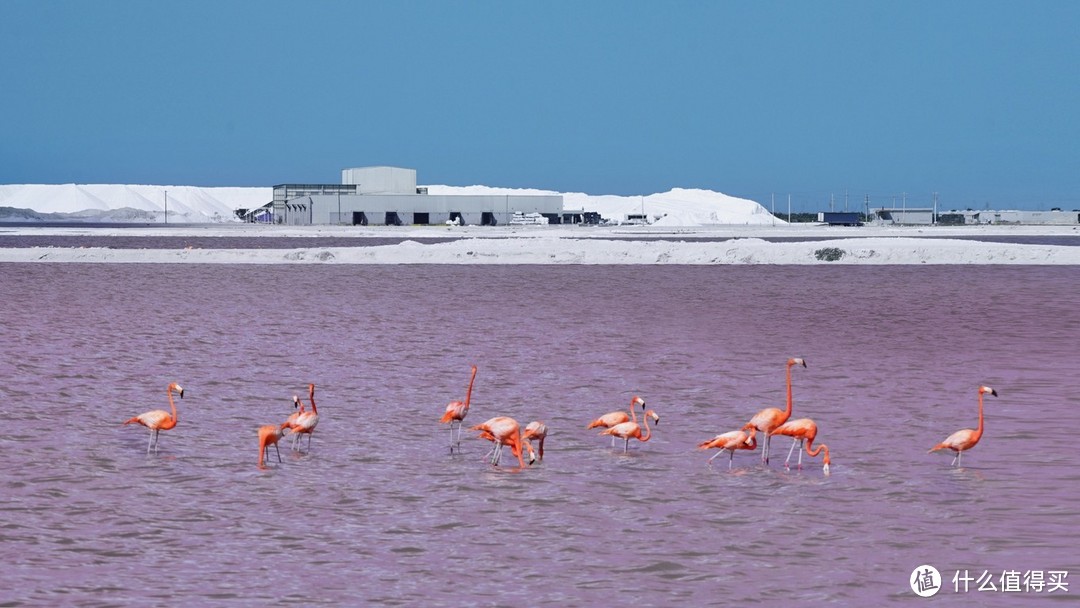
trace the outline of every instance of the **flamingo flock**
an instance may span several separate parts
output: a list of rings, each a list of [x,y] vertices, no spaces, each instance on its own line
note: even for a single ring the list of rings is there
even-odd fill
[[[718,449],[707,461],[708,465],[726,451],[729,459],[728,469],[732,470],[735,453],[739,451],[753,452],[758,446],[757,434],[762,433],[761,462],[768,468],[771,451],[771,438],[776,435],[792,437],[792,442],[783,466],[788,469],[797,446],[799,451],[796,466],[801,470],[804,451],[811,459],[822,455],[823,473],[829,476],[831,460],[829,448],[823,442],[814,447],[819,431],[818,424],[811,418],[791,419],[793,408],[792,367],[808,367],[803,358],[788,358],[786,365],[786,409],[766,408],[756,413],[739,429],[722,433],[698,444],[698,450]],[[508,416],[495,416],[468,429],[477,432],[477,438],[492,442],[492,448],[483,458],[492,465],[499,466],[503,448],[508,446],[520,469],[525,468],[525,451],[530,465],[543,460],[548,427],[543,421],[532,421],[522,428],[518,421]],[[302,435],[307,435],[307,451],[311,451],[311,441],[319,419],[315,396],[315,383],[308,385],[308,405],[295,394],[292,400],[294,410],[282,423],[262,425],[257,430],[259,448],[258,465],[262,469],[269,458],[269,447],[274,447],[278,462],[282,462],[278,443],[287,435],[291,435],[293,451],[303,451]],[[645,399],[637,395],[631,398],[628,408],[607,413],[589,422],[585,430],[601,429],[598,436],[610,436],[614,450],[616,437],[624,441],[622,453],[628,453],[631,438],[643,443],[651,439],[661,417],[654,409],[646,409]],[[151,430],[146,454],[158,451],[159,432],[176,428],[179,419],[173,393],[184,399],[184,389],[173,381],[165,392],[171,411],[152,410],[126,420],[123,424],[140,424]],[[978,423],[976,428],[959,430],[931,448],[930,453],[949,448],[956,454],[950,466],[960,466],[962,454],[979,443],[984,431],[984,394],[998,395],[998,391],[988,386],[978,386]],[[450,452],[461,451],[461,433],[468,414],[478,366],[473,365],[464,401],[451,401],[438,422],[450,425]],[[642,422],[638,422],[637,407],[643,409]]]

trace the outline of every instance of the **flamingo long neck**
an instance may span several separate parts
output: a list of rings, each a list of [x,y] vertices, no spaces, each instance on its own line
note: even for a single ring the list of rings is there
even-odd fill
[[[632,421],[636,423],[638,422],[636,416],[636,411],[635,407],[636,403],[636,398],[632,398],[630,404],[630,412],[632,417]]]
[[[169,402],[172,415],[172,419],[174,423],[178,421],[178,415],[172,394],[172,387],[170,386],[167,390],[167,394]],[[981,401],[981,394],[980,396],[980,403]]]
[[[809,456],[815,457],[822,451],[824,451],[823,466],[824,464],[824,472],[827,476],[829,473],[829,466],[831,462],[829,449],[827,445],[823,443],[818,445],[818,447],[812,451],[809,448],[809,442],[806,445],[806,451]],[[812,439],[808,441],[813,442]]]
[[[639,437],[640,441],[645,442],[649,440],[651,436],[651,429],[648,423],[649,415],[643,415],[643,420],[646,432],[644,436]]]
[[[522,454],[522,442],[520,434],[520,431],[515,431],[510,437],[508,442],[512,453],[519,461],[519,466],[524,469],[524,464]]]
[[[470,381],[467,392],[465,403],[465,410],[468,410],[471,399],[471,394],[473,387],[477,371],[474,366],[471,376]]]
[[[984,427],[983,400],[983,394],[980,390],[978,397],[978,424],[973,438],[977,442],[983,433]]]
[[[317,415],[317,410],[314,398],[314,384],[309,385],[309,400],[311,403],[312,412]]]
[[[783,422],[790,418],[792,412],[793,400],[791,374],[791,370],[794,364],[788,364],[786,369],[787,397],[786,409],[783,415]]]

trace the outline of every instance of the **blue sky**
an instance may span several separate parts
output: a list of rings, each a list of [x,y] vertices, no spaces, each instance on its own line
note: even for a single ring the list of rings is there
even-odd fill
[[[789,193],[796,209],[843,208],[861,208],[865,195],[877,206],[906,195],[909,206],[927,202],[936,191],[944,208],[1080,206],[1080,2],[915,1],[565,2],[238,2],[4,1],[0,3],[0,183],[120,183],[263,186],[286,182],[339,182],[342,167],[392,165],[416,168],[420,184],[484,185],[634,195],[681,187],[710,189],[785,207]]]

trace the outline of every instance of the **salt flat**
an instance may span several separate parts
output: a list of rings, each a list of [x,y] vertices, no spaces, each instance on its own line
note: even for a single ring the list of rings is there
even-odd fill
[[[1080,265],[1080,246],[990,242],[959,237],[1059,236],[1080,238],[1078,227],[990,226],[901,228],[893,227],[763,226],[713,226],[680,228],[551,226],[545,227],[353,227],[311,226],[297,227],[213,224],[160,228],[20,227],[0,230],[0,234],[166,236],[356,237],[358,246],[367,237],[423,238],[452,236],[461,238],[451,242],[426,244],[411,240],[392,245],[356,247],[318,247],[291,249],[129,249],[34,247],[0,249],[0,262],[163,263],[230,264],[678,264],[706,265],[723,264],[1005,264]],[[764,239],[782,237],[797,240],[773,242]]]

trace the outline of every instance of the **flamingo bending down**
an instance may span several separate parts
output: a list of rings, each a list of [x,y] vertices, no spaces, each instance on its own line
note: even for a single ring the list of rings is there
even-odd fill
[[[284,436],[286,429],[290,428],[290,423],[286,422],[279,425],[264,425],[259,427],[258,431],[258,435],[260,450],[258,464],[259,468],[264,468],[264,455],[268,460],[268,449],[270,445],[274,445],[280,464],[281,460],[278,445],[279,440]]]
[[[522,439],[527,442],[530,446],[533,439],[538,440],[538,458],[543,461],[544,453],[544,444],[548,429],[542,421],[533,421],[527,425],[522,435]]]
[[[801,365],[805,368],[806,364],[803,358],[789,358],[786,365],[787,398],[786,409],[782,411],[777,408],[767,408],[758,412],[751,419],[743,428],[743,430],[755,429],[765,435],[762,453],[762,461],[767,465],[770,453],[770,437],[773,430],[786,422],[791,417],[793,400],[792,396],[791,368],[796,365]]]
[[[810,450],[817,433],[817,426],[815,422],[807,417],[786,422],[773,430],[769,435],[784,435],[793,437],[793,442],[788,457],[785,461],[785,467],[787,467],[796,443],[800,443],[800,448],[805,443],[806,454],[814,458],[824,449],[823,471],[826,476],[830,473],[830,453],[826,444],[819,444],[817,448]],[[802,451],[800,450],[798,466],[801,470],[802,458]]]
[[[171,394],[176,391],[182,399],[184,391],[181,386],[174,382],[167,387],[167,393],[171,414],[163,410],[151,410],[127,420],[122,424],[139,423],[151,430],[147,451],[148,455],[152,446],[157,453],[157,443],[159,431],[172,429],[176,426],[178,419],[177,411]]]
[[[949,436],[942,442],[933,447],[929,452],[947,448],[957,452],[952,464],[959,466],[963,451],[971,449],[978,443],[983,433],[984,427],[983,404],[983,395],[988,392],[997,398],[998,394],[995,389],[987,386],[980,386],[978,390],[978,425],[976,429],[962,429]]]
[[[492,450],[491,463],[497,466],[501,457],[502,446],[509,446],[513,455],[517,457],[520,469],[525,467],[522,455],[523,446],[529,450],[529,463],[533,465],[536,456],[530,443],[522,441],[519,423],[513,418],[501,416],[492,418],[481,424],[474,426],[469,430],[475,430],[480,432],[479,438],[490,440],[495,444]]]
[[[456,444],[460,447],[462,425],[464,419],[468,413],[471,398],[471,394],[477,372],[477,368],[475,364],[471,368],[471,377],[468,387],[465,401],[455,401],[451,402],[446,406],[445,411],[439,422],[450,424],[450,449],[452,453],[455,444],[454,431],[454,422],[458,422],[458,430]]]
[[[660,417],[651,409],[646,411],[643,417],[645,428],[645,435],[641,434],[641,426],[635,422],[625,422],[609,428],[601,432],[600,435],[610,435],[619,437],[624,439],[624,453],[628,451],[628,443],[630,438],[635,438],[642,442],[647,442],[651,437],[651,430],[648,424],[648,419],[651,417],[658,426]]]
[[[714,459],[725,451],[729,451],[729,470],[731,469],[734,454],[736,450],[753,450],[757,448],[756,433],[756,429],[751,428],[749,433],[742,430],[732,431],[718,435],[713,438],[698,445],[698,449],[706,449],[719,448],[719,451],[706,462],[710,464]]]
[[[645,401],[639,396],[633,396],[630,402],[629,415],[624,411],[617,411],[608,413],[592,421],[586,428],[589,429],[601,427],[604,428],[610,428],[622,423],[631,422],[637,423],[635,406],[640,405],[644,412],[645,406]],[[612,439],[612,447],[614,447],[615,436],[613,434]]]
[[[309,386],[309,399],[311,407],[311,412],[301,412],[296,419],[289,427],[292,431],[293,435],[293,440],[292,449],[299,450],[300,434],[308,434],[308,448],[310,451],[310,444],[313,433],[319,421],[319,417],[316,404],[314,398],[315,386],[312,382]],[[302,411],[304,402],[297,400],[300,405]]]

